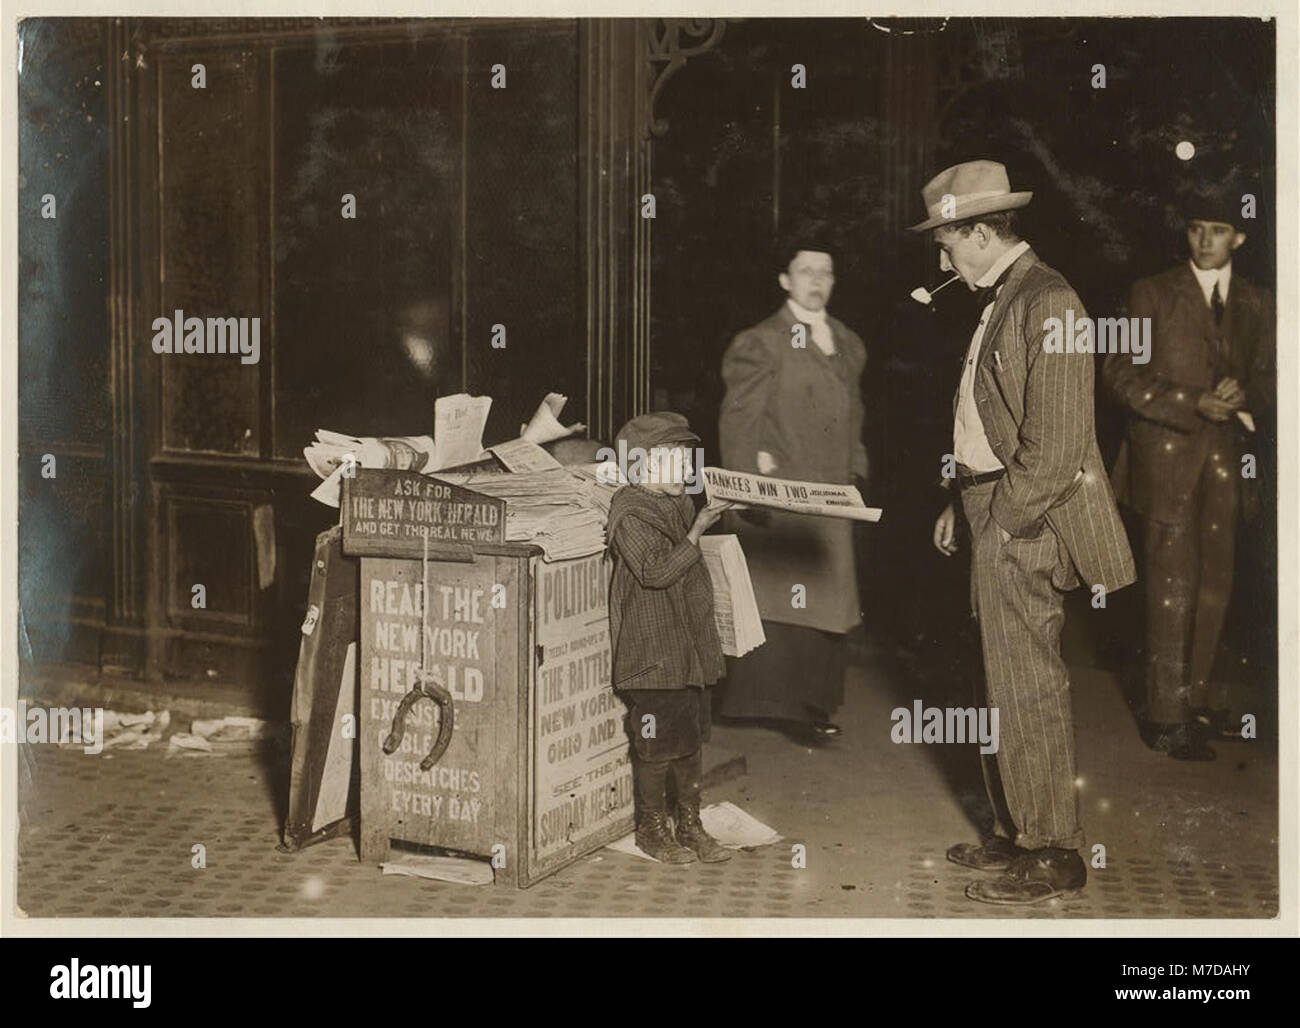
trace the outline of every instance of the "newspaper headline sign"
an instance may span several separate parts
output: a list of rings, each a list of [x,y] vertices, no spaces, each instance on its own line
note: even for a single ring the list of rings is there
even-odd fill
[[[437,557],[449,550],[461,552],[476,543],[503,543],[505,536],[505,502],[422,474],[407,471],[358,468],[353,478],[344,478],[341,517],[344,553],[350,556]]]
[[[858,490],[850,485],[788,480],[712,467],[706,467],[701,470],[705,485],[706,496],[710,502],[731,501],[745,506],[777,509],[794,513],[842,518],[867,522],[879,522],[883,512],[881,508],[866,506]]]
[[[533,845],[539,860],[568,850],[590,837],[624,821],[624,831],[631,831],[633,789],[624,706],[612,689],[612,663],[608,615],[608,569],[602,553],[555,564],[538,563],[535,593],[535,625],[541,660],[536,672],[534,715]]]

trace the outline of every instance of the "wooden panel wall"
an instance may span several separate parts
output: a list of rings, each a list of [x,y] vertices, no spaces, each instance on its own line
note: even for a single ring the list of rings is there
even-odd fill
[[[107,26],[101,21],[56,19],[21,23],[22,69],[19,79],[19,192],[17,213],[19,246],[19,600],[36,659],[99,663],[99,626],[105,621],[110,567],[108,538],[109,470],[109,322],[103,287],[109,264],[108,207]]]
[[[79,662],[89,671],[137,677],[201,696],[223,690],[270,714],[285,713],[315,538],[336,514],[306,497],[315,481],[300,454],[315,427],[374,434],[431,432],[434,397],[464,389],[496,397],[487,439],[506,438],[548,389],[568,394],[567,417],[610,431],[631,411],[626,312],[634,261],[635,87],[639,31],[566,22],[252,19],[31,22],[59,44],[60,66],[49,82],[25,79],[24,173],[67,140],[40,134],[41,119],[56,111],[79,155],[91,248],[81,265],[70,256],[72,224],[39,222],[23,205],[23,569],[24,611],[42,663]],[[153,320],[180,310],[187,316],[261,318],[261,361],[247,366],[231,355],[159,355],[152,352]],[[58,451],[59,479],[42,483],[38,456]],[[357,194],[358,219],[339,217],[344,191]],[[494,324],[507,326],[507,349],[489,347]],[[506,90],[490,88],[496,64],[506,65]]]

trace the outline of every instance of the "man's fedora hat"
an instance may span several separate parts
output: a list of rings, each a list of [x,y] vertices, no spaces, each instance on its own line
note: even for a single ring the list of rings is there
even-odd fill
[[[963,163],[947,168],[929,181],[921,190],[928,216],[926,220],[910,227],[910,231],[926,231],[944,224],[954,224],[980,215],[1019,208],[1029,204],[1033,192],[1011,192],[1005,166],[995,161],[978,160]],[[944,197],[952,196],[952,202],[945,212]]]

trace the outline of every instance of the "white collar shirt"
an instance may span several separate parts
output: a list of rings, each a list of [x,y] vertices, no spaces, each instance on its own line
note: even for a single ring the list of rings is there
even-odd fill
[[[984,308],[971,340],[964,365],[958,393],[958,400],[954,423],[954,457],[957,463],[976,473],[984,473],[1001,469],[1004,465],[993,452],[980,418],[974,392],[976,369],[987,323],[996,299],[996,295]],[[1005,270],[1029,249],[1029,243],[1022,240],[1003,254],[975,284],[980,287],[990,287]]]

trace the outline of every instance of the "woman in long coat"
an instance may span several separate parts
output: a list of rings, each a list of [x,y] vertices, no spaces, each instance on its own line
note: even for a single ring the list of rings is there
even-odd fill
[[[859,382],[867,357],[861,337],[826,312],[834,281],[832,257],[822,248],[810,244],[781,252],[779,281],[788,300],[768,319],[737,334],[723,357],[722,374],[727,389],[719,422],[723,465],[731,469],[789,479],[845,484],[867,479],[867,455],[862,439],[863,411]],[[861,622],[851,521],[753,509],[728,516],[730,529],[740,536],[768,641],[741,659],[731,660],[719,711],[725,717],[777,720],[817,739],[840,734],[830,718],[842,702],[846,634]]]

